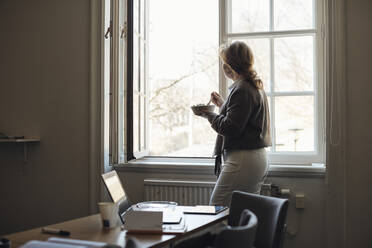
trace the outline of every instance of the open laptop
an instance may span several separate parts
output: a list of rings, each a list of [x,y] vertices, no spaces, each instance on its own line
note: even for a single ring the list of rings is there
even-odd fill
[[[108,192],[113,202],[117,203],[119,207],[119,215],[122,222],[124,225],[124,217],[125,213],[132,205],[129,200],[126,194],[116,171],[115,170],[107,173],[102,174],[102,178]],[[183,215],[176,212],[174,213],[168,211],[163,211],[163,224],[176,224],[180,223]],[[135,206],[146,204],[146,202],[140,203]]]

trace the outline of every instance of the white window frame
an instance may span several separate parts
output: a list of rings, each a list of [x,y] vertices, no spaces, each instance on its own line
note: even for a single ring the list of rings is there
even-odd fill
[[[270,40],[271,72],[270,70],[271,79],[270,92],[267,92],[267,96],[270,97],[271,110],[270,112],[272,141],[275,150],[275,107],[274,96],[304,96],[309,95],[314,96],[314,145],[315,151],[311,152],[268,152],[269,163],[280,165],[311,165],[325,162],[325,144],[326,140],[325,133],[325,51],[325,4],[324,0],[313,0],[314,4],[314,17],[313,21],[314,25],[313,29],[294,30],[286,31],[253,32],[249,33],[230,33],[228,25],[231,23],[230,16],[228,13],[231,8],[229,0],[220,0],[220,44],[223,44],[232,39],[263,38],[289,37],[305,35],[310,35],[314,37],[314,91],[290,92],[274,92],[274,48],[273,39]],[[226,97],[227,87],[226,79],[220,67],[220,91]],[[270,30],[273,30],[274,22],[273,18],[274,4],[274,0],[270,0]]]
[[[326,7],[325,0],[314,0],[314,29],[286,31],[278,31],[247,33],[228,33],[228,20],[227,22],[229,8],[228,4],[229,0],[219,0],[219,23],[220,27],[219,40],[220,45],[226,43],[229,39],[236,38],[254,38],[282,37],[309,34],[316,37],[314,40],[314,75],[314,92],[310,91],[306,92],[287,92],[273,93],[273,83],[271,86],[271,91],[266,94],[270,96],[314,95],[314,144],[315,152],[269,152],[269,163],[275,165],[309,165],[323,163],[325,162],[325,89],[325,19]],[[110,123],[110,145],[111,163],[115,164],[128,162],[126,157],[128,146],[125,139],[128,125],[126,116],[128,103],[126,97],[128,93],[127,86],[127,71],[125,70],[127,45],[127,35],[121,36],[122,31],[127,29],[127,11],[123,10],[127,8],[127,0],[111,0],[114,11],[112,11],[113,25],[112,45],[113,57],[112,55],[111,85],[112,93]],[[220,94],[226,97],[227,93],[227,81],[224,75],[220,63],[219,74],[219,86]],[[274,119],[274,111],[271,111],[272,134],[275,138]],[[274,108],[274,98],[271,96],[271,104],[273,110]],[[148,153],[144,152],[135,154],[142,157]],[[271,12],[273,11],[273,4],[274,0],[270,0]],[[272,14],[270,14],[270,22],[272,26],[273,21]],[[271,76],[273,76],[273,68],[271,65]],[[119,5],[121,11],[115,11],[115,7],[119,9]],[[148,137],[148,131],[146,127],[145,133]],[[186,160],[189,158],[180,158],[180,160]],[[169,158],[172,162],[175,157]],[[162,158],[167,161],[167,156]],[[271,40],[271,49],[273,49],[272,42]],[[273,64],[273,57],[270,62]],[[114,56],[116,52],[119,56]],[[147,160],[152,158],[147,156]]]

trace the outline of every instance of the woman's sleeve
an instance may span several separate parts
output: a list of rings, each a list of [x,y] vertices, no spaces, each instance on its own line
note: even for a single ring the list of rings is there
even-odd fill
[[[237,91],[231,92],[231,96],[229,102],[227,102],[226,111],[225,115],[221,114],[217,115],[218,114],[209,115],[208,119],[211,124],[212,128],[219,134],[225,136],[237,137],[242,134],[247,123],[252,113],[253,109],[252,99],[250,95],[243,91],[238,89]]]

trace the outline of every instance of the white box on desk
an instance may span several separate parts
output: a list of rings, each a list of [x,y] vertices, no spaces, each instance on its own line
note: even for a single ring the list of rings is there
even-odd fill
[[[157,231],[161,232],[163,228],[162,229],[163,219],[163,212],[161,211],[151,211],[147,210],[145,211],[141,210],[137,210],[132,208],[125,213],[124,218],[125,222],[124,225],[124,229],[128,230],[129,231],[133,230],[134,231]]]

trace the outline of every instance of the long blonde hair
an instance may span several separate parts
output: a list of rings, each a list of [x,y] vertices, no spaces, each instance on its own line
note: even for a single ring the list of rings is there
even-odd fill
[[[233,43],[221,46],[219,51],[219,55],[223,61],[231,67],[234,71],[245,79],[252,83],[257,89],[263,89],[263,84],[261,80],[257,75],[257,72],[253,69],[254,59],[252,51],[249,46],[245,43],[240,41],[233,42]]]

